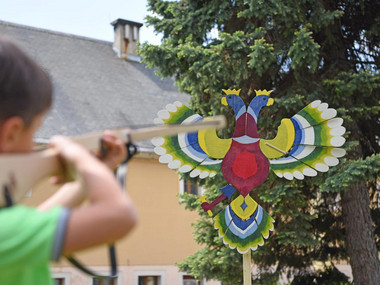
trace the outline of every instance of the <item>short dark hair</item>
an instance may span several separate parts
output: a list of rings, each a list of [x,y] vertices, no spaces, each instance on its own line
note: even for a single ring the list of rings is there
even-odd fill
[[[52,95],[53,89],[51,80],[48,74],[33,60],[13,42],[9,39],[0,36],[0,122],[14,116],[18,116],[22,118],[26,127],[30,126],[34,118],[38,115],[49,109],[52,103]]]

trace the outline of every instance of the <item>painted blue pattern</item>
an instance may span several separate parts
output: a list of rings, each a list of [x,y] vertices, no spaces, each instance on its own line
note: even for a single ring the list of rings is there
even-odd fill
[[[187,152],[188,151],[194,156],[198,158],[198,161],[202,161],[202,165],[210,163],[211,164],[219,163],[218,162],[218,160],[210,159],[208,155],[203,151],[199,144],[198,139],[198,133],[188,133],[184,135]],[[192,122],[196,122],[204,119],[200,116],[194,120],[192,120]]]
[[[227,225],[230,225],[228,230],[229,230],[235,235],[243,239],[249,236],[255,232],[258,228],[256,222],[253,218],[253,216],[248,220],[252,221],[250,223],[246,223],[246,225],[245,229],[242,229],[235,224],[236,218],[236,217],[233,218],[232,223],[231,220],[231,213],[229,210],[229,205],[225,211],[225,220]],[[238,220],[240,220],[241,222],[245,222],[238,218],[237,219]],[[232,213],[235,216],[236,216],[233,212]]]
[[[242,230],[244,230],[251,225],[255,221],[254,217],[257,210],[257,208],[254,214],[246,220],[243,220],[238,217],[234,212],[230,206],[228,206],[229,216],[232,217],[233,222],[236,226]]]
[[[231,199],[231,197],[236,191],[236,190],[232,185],[228,184],[224,187],[219,189],[228,199]]]
[[[305,137],[305,133],[298,120],[293,117],[289,120],[291,120],[294,126],[295,132],[294,146],[289,152],[290,155],[295,156],[299,154],[303,151],[304,147],[302,144],[304,143]]]
[[[242,202],[241,207],[243,211],[248,207],[246,203],[245,202],[244,200],[243,203]]]
[[[192,153],[195,156],[201,159],[206,159],[208,156],[200,147],[198,143],[198,135],[196,134],[186,134],[185,137],[185,141],[188,151]]]
[[[226,100],[228,104],[228,105],[232,107],[235,115],[235,120],[237,120],[241,115],[245,114],[246,110],[246,107],[243,101],[240,96],[235,95],[231,94],[226,96]]]
[[[256,122],[257,122],[257,117],[261,110],[263,106],[266,106],[269,99],[269,96],[264,95],[260,95],[255,97],[251,100],[251,101],[248,107],[248,112],[254,117]],[[253,115],[252,113],[253,111]]]

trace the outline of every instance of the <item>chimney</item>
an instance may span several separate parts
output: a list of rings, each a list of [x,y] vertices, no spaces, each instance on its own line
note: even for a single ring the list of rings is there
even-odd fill
[[[144,24],[140,23],[127,20],[121,19],[120,18],[110,23],[114,28],[114,41],[113,48],[120,58],[127,59],[127,58],[132,59],[138,57],[137,52],[138,48],[137,43],[139,40],[139,30]]]

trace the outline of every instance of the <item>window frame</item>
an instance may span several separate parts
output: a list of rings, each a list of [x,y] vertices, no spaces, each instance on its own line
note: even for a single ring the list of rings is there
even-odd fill
[[[184,277],[193,277],[192,275],[185,272],[181,272],[179,278],[178,284],[181,285],[182,285],[184,284],[183,280],[184,282]],[[203,285],[205,285],[209,283],[205,280],[207,279],[201,279],[203,280],[198,280],[198,284]],[[220,285],[222,284],[218,281],[217,280],[216,284]]]
[[[123,278],[121,277],[123,277],[121,272],[118,272],[118,276],[117,280],[116,285],[122,285],[123,283]],[[93,281],[94,277],[92,276],[88,276],[88,285],[93,285]],[[110,274],[108,273],[110,272],[105,271],[101,271],[101,272],[98,273],[105,276]]]
[[[64,280],[64,284],[62,285],[70,285],[71,279],[71,274],[67,272],[53,272],[52,271],[51,276],[54,282],[54,279],[62,279]]]
[[[139,277],[156,276],[160,277],[159,282],[160,284],[158,285],[165,285],[166,283],[166,272],[162,270],[137,270],[139,271],[134,271],[134,285],[138,285],[139,279]]]
[[[180,194],[184,194],[185,192],[185,185],[186,181],[188,181],[192,182],[191,180],[181,179],[183,178],[179,177],[179,192]],[[198,193],[196,195],[200,196],[204,194],[205,190],[203,187],[199,186],[199,184],[197,181],[197,191]],[[186,193],[188,193],[187,191]]]

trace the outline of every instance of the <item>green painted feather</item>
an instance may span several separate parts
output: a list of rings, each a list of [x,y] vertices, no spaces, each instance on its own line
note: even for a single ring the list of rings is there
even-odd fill
[[[241,254],[245,253],[249,250],[256,250],[258,246],[262,246],[264,243],[264,239],[268,238],[270,231],[273,231],[274,227],[273,225],[274,221],[272,217],[259,205],[255,202],[256,209],[253,215],[247,219],[243,219],[239,218],[239,214],[234,212],[233,207],[228,206],[219,213],[215,218],[214,227],[218,230],[219,236],[223,238],[223,243],[228,244],[231,249],[237,249]]]
[[[327,172],[331,166],[336,166],[340,161],[337,159],[345,155],[345,150],[340,147],[345,143],[344,134],[346,130],[342,125],[344,119],[336,118],[336,110],[328,107],[327,103],[322,103],[318,99],[307,106],[290,119],[293,125],[295,135],[292,147],[287,154],[280,158],[270,160],[271,168],[279,177],[284,177],[290,180],[294,178],[300,179],[304,179],[304,176],[316,176],[318,172]]]
[[[176,169],[181,173],[189,173],[191,177],[197,177],[202,178],[215,176],[220,169],[221,161],[212,159],[204,152],[198,142],[198,133],[189,133],[172,136],[155,138],[151,141],[155,146],[154,152],[160,156],[159,161],[162,163],[167,163],[170,169]],[[167,105],[165,109],[158,112],[158,117],[155,121],[156,123],[173,124],[189,123],[202,120],[204,119],[186,106],[179,102],[174,102],[176,103]]]

